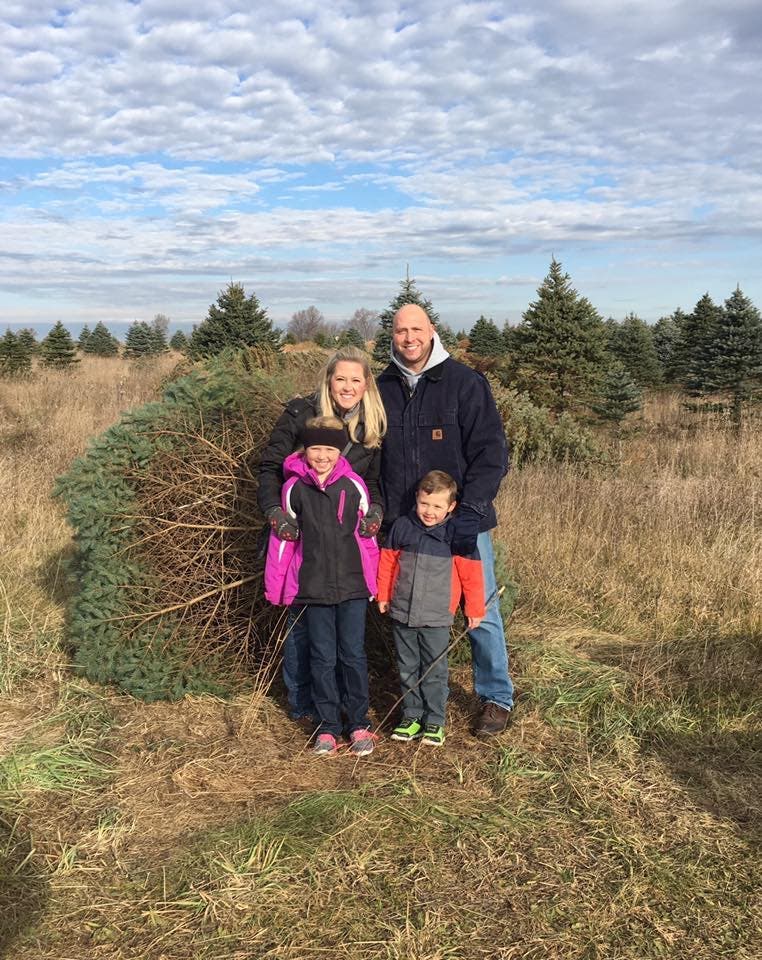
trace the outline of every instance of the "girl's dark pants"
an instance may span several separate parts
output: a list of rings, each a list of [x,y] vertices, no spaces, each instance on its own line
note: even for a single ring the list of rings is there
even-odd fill
[[[310,660],[313,702],[320,724],[320,732],[330,733],[337,737],[342,733],[341,708],[346,712],[348,733],[368,727],[368,676],[364,640],[368,599],[349,600],[333,605],[309,604],[304,611],[310,645]],[[342,676],[345,690],[342,702],[337,681],[337,671]]]

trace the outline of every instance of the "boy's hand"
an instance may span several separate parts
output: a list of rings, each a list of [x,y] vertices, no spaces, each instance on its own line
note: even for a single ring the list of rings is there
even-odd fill
[[[300,533],[296,518],[291,516],[279,507],[272,507],[267,514],[267,519],[271,528],[277,537],[281,540],[292,542],[299,540]]]
[[[389,607],[389,601],[378,601],[378,609],[380,613],[384,614],[388,611]]]
[[[467,622],[468,630],[472,630],[476,628],[482,623],[483,617],[467,617]]]

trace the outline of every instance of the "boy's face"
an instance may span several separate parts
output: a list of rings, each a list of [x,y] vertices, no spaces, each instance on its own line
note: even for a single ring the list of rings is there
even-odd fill
[[[450,494],[446,491],[428,493],[419,490],[416,497],[416,512],[418,517],[425,526],[430,527],[441,523],[455,508],[455,502],[450,502]]]
[[[338,460],[340,453],[339,449],[333,446],[311,445],[305,449],[305,458],[307,463],[321,479],[329,475]]]

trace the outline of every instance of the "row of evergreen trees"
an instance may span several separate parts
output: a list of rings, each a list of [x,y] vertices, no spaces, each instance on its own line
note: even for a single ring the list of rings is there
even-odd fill
[[[471,330],[468,350],[477,357],[497,359],[499,376],[557,413],[589,411],[616,419],[638,407],[642,389],[663,384],[680,386],[692,396],[727,395],[736,422],[740,417],[743,403],[762,393],[762,320],[756,306],[737,288],[720,307],[705,293],[690,314],[679,310],[651,326],[632,313],[619,322],[610,319],[604,322],[590,302],[576,293],[558,261],[553,260],[548,274],[518,326],[499,328],[482,315]]]
[[[9,329],[0,339],[0,376],[23,376],[31,372],[32,358],[37,356],[43,366],[63,368],[81,362],[77,352],[89,355],[107,357],[116,356],[121,351],[119,342],[102,322],[98,322],[91,331],[88,325],[84,326],[76,343],[63,324],[59,320],[42,341],[38,342],[33,329],[25,328],[15,332]],[[165,330],[160,326],[136,320],[128,329],[124,346],[124,355],[133,358],[155,355],[164,352],[170,347],[182,352],[187,350],[188,340],[183,331],[177,331],[168,343]]]

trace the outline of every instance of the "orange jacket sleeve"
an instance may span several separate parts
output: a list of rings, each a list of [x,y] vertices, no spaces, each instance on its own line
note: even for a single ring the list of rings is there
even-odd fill
[[[464,599],[464,612],[467,617],[483,617],[486,611],[485,606],[485,591],[482,561],[457,555],[453,557],[454,573],[459,581]]]
[[[399,571],[399,557],[400,551],[386,548],[381,548],[378,572],[378,583],[376,599],[379,602],[389,602],[393,595],[395,585]]]

